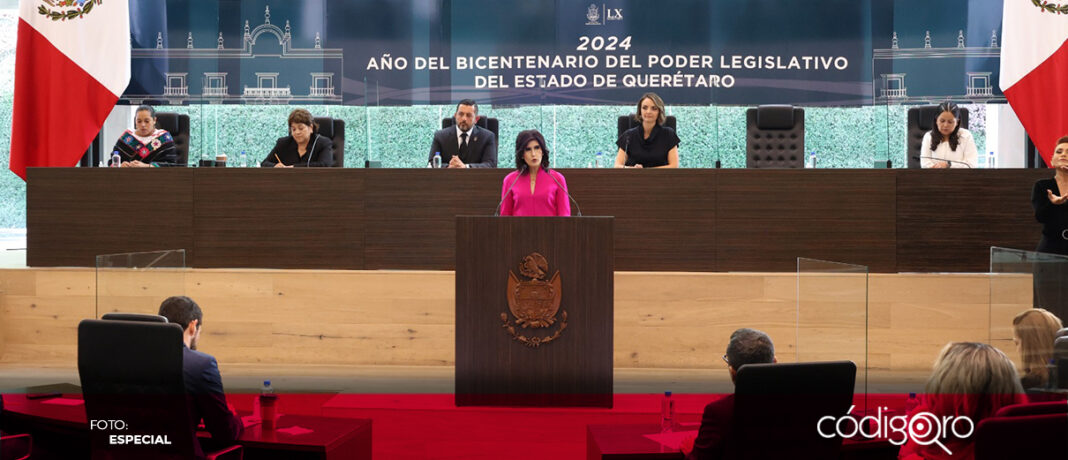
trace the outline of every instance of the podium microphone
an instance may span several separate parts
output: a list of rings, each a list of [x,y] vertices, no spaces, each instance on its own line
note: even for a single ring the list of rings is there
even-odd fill
[[[570,194],[566,188],[562,186],[560,182],[552,175],[551,169],[548,173],[549,177],[552,178],[559,188],[565,191],[565,193],[571,202],[575,204],[577,214],[578,218],[582,216],[580,208],[576,201]]]
[[[511,189],[515,186],[522,174],[528,170],[528,165],[524,164],[520,166],[517,176],[513,182],[502,196],[502,197],[495,210],[494,216],[499,216],[501,207],[502,207],[503,203]]]

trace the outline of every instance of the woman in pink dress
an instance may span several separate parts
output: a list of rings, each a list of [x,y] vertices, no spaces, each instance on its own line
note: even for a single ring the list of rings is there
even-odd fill
[[[536,130],[527,130],[519,133],[516,142],[516,170],[505,177],[502,184],[502,200],[500,216],[570,216],[571,210],[564,176],[558,172],[549,169],[550,161],[550,153],[546,146],[545,140],[541,133]]]

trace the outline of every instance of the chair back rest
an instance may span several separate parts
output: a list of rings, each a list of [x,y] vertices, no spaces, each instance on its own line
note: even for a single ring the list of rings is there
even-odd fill
[[[1063,401],[1051,401],[1046,402],[1015,404],[1002,407],[995,414],[996,417],[1007,417],[1029,415],[1066,414],[1068,414],[1068,404]]]
[[[1068,431],[1068,418],[1063,414],[1046,414],[1005,417],[991,417],[981,421],[976,428],[974,436],[975,448],[975,460],[997,460],[1014,458],[1025,459],[1061,459],[1068,458],[1068,443],[1065,436]]]
[[[480,127],[491,131],[497,139],[499,146],[500,141],[499,134],[499,122],[497,118],[493,118],[482,116],[479,117],[475,124]],[[455,120],[452,118],[442,118],[441,128],[444,129],[455,125]]]
[[[727,444],[727,450],[732,458],[796,458],[796,453],[805,452],[811,458],[838,458],[842,440],[838,435],[827,440],[818,434],[817,425],[821,417],[831,416],[836,419],[847,413],[853,401],[856,365],[849,361],[743,365],[736,374],[733,432]]]
[[[637,126],[641,123],[635,119],[633,114],[628,115],[622,115],[617,118],[617,140],[626,131]],[[670,115],[665,118],[664,126],[669,127],[676,132],[676,135],[678,135],[676,116]]]
[[[113,312],[104,314],[101,318],[103,320],[126,321],[154,322],[159,323],[167,323],[168,321],[166,317],[159,315],[155,315],[132,313]]]
[[[191,422],[183,376],[183,355],[182,328],[176,324],[147,321],[88,320],[81,321],[78,330],[78,368],[88,420],[122,420],[126,426],[124,430],[106,429],[89,429],[92,459],[193,458],[196,439]],[[166,436],[171,445],[110,444],[110,435],[139,435]]]
[[[922,140],[925,134],[933,129],[938,116],[938,105],[926,105],[909,108],[907,114],[907,132],[906,147],[908,168],[921,168],[920,156]],[[968,109],[961,107],[959,127],[968,129],[969,114]]]
[[[746,151],[746,168],[803,168],[805,159],[805,137],[804,108],[787,105],[762,105],[755,108],[748,109],[746,113],[747,132]]]
[[[337,119],[329,117],[315,117],[314,121],[318,126],[318,133],[323,136],[331,139],[333,146],[333,155],[334,163],[333,167],[344,167],[344,158],[345,154],[344,150],[345,138],[345,121],[341,119]]]
[[[178,153],[176,163],[183,166],[188,165],[188,158],[190,135],[190,119],[189,115],[170,112],[156,112],[156,128],[165,130],[169,132],[173,139]]]

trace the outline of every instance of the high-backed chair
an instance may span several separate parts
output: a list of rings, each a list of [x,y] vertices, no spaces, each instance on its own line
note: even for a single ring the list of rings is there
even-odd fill
[[[159,315],[140,314],[134,313],[111,312],[104,314],[101,318],[102,320],[125,321],[156,322],[154,323],[167,323],[168,321],[166,317]]]
[[[475,124],[480,127],[492,131],[497,140],[499,146],[501,142],[499,135],[499,122],[497,118],[493,118],[482,116],[479,117]],[[443,118],[441,125],[442,129],[455,125],[455,120],[452,118]]]
[[[797,458],[797,453],[804,452],[806,458],[838,458],[842,440],[838,435],[829,439],[821,437],[817,431],[817,424],[821,417],[831,416],[836,419],[847,413],[852,403],[856,373],[856,365],[849,361],[744,365],[738,370],[735,382],[733,432],[726,444],[726,458],[766,459]]]
[[[345,125],[345,120],[328,117],[315,117],[314,121],[318,126],[318,130],[319,134],[332,140],[333,145],[334,167],[343,167],[344,163]]]
[[[1061,459],[1068,458],[1068,439],[1065,435],[1068,431],[1068,417],[1063,414],[1045,414],[1004,417],[996,416],[981,421],[975,429],[975,460],[1031,459]]]
[[[164,129],[170,133],[175,143],[176,149],[178,153],[176,163],[180,166],[184,166],[188,164],[188,159],[190,135],[190,119],[189,115],[170,112],[157,112],[156,117],[157,121],[156,126],[159,129]]]
[[[618,117],[617,122],[617,139],[627,130],[639,125],[640,123],[634,118],[633,114],[629,115],[623,115]],[[678,135],[677,124],[677,120],[675,116],[671,115],[672,116],[666,116],[665,121],[663,126],[669,127],[676,131]]]
[[[193,429],[184,383],[182,330],[179,325],[162,322],[137,320],[128,315],[126,320],[82,320],[78,330],[78,366],[87,418],[91,420],[122,420],[126,429],[90,429],[91,458],[114,460],[151,458],[158,459],[182,459],[195,458],[197,438]],[[111,445],[109,435],[166,435],[170,444],[135,444]],[[205,455],[209,459],[240,459],[243,454],[239,445]]]
[[[29,459],[32,453],[32,437],[28,434],[12,434],[0,433],[0,460],[24,460]]]
[[[787,105],[762,105],[755,108],[749,108],[746,112],[747,134],[746,151],[747,155],[746,168],[803,168],[805,159],[805,135],[804,108]]]
[[[922,139],[927,132],[932,130],[939,115],[937,105],[928,105],[909,108],[907,115],[907,133],[906,144],[907,164],[908,168],[921,168],[921,163],[920,155]],[[966,108],[960,107],[960,128],[968,129],[969,112]]]

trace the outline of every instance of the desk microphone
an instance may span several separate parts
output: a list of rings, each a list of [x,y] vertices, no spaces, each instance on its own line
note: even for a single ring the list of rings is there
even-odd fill
[[[963,165],[968,168],[973,168],[969,164],[964,162],[935,157],[927,156],[921,156],[918,158],[925,159],[947,162],[951,164],[958,164]]]
[[[511,189],[515,186],[522,174],[526,172],[529,166],[524,163],[519,167],[517,176],[513,182],[502,196],[502,197],[495,210],[494,216],[499,216],[501,207],[502,207],[503,203]]]
[[[582,216],[580,208],[575,199],[571,196],[566,187],[563,187],[561,183],[552,175],[552,170],[546,172],[553,180],[558,186],[559,188],[563,190],[571,202],[575,204],[577,216],[581,217]]]

